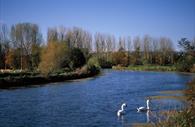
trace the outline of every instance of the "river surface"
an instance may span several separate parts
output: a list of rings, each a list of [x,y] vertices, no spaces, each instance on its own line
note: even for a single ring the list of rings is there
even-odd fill
[[[185,84],[192,79],[194,75],[169,72],[136,72],[126,71],[104,70],[102,74],[93,78],[57,83],[51,83],[46,85],[11,89],[0,89],[0,127],[78,127],[109,127],[113,126],[115,127],[130,126],[134,123],[144,123],[148,122],[148,118],[147,113],[139,113],[135,110],[139,106],[145,106],[146,97],[160,95],[160,91],[173,90],[182,90],[186,88]],[[154,111],[152,112],[169,109],[173,109],[183,106],[183,102],[178,100],[164,99],[162,100],[151,100],[150,108]],[[123,102],[128,103],[124,117],[118,118],[116,114],[118,110]]]

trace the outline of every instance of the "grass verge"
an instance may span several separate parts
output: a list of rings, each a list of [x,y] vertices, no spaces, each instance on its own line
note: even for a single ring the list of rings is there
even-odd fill
[[[113,66],[112,69],[121,70],[125,70],[140,71],[176,71],[176,67],[174,66],[165,66],[151,65],[134,65],[136,66],[131,65],[127,67],[117,66]]]

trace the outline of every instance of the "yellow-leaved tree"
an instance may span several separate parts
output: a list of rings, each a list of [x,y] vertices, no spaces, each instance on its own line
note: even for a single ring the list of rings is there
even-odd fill
[[[47,75],[61,68],[61,67],[63,63],[66,60],[67,56],[66,58],[68,51],[68,49],[65,43],[64,42],[50,41],[52,42],[48,42],[47,46],[43,49],[41,56],[41,61],[39,65],[39,69],[43,75],[44,74]]]

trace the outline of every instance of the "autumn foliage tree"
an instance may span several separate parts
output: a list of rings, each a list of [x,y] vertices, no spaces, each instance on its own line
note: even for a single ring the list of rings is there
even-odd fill
[[[116,65],[124,66],[128,66],[128,54],[126,52],[122,51],[119,50],[119,51],[113,53],[112,56],[113,64]]]
[[[7,67],[8,65],[8,68],[15,69],[15,64],[14,63],[15,57],[15,53],[14,49],[12,49],[10,48],[5,57],[5,63]]]
[[[39,68],[42,73],[46,75],[47,75],[58,70],[59,69],[60,69],[63,63],[66,59],[66,54],[68,51],[68,49],[65,43],[54,41],[50,41],[52,42],[48,42],[47,46],[43,49],[41,56],[41,61],[39,65]]]

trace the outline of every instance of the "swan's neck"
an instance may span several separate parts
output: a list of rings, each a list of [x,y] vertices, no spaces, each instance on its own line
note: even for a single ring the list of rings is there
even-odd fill
[[[124,109],[125,105],[122,105],[121,108],[122,112]]]
[[[149,101],[147,101],[147,109],[149,109]]]
[[[122,104],[121,108],[122,112],[124,110],[124,106]]]

